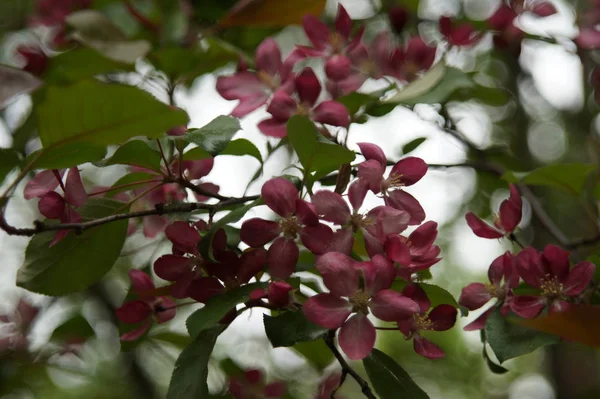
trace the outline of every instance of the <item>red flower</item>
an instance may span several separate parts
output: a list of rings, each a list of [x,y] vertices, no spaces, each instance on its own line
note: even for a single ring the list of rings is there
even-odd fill
[[[554,245],[547,245],[541,253],[530,247],[520,252],[517,257],[517,267],[520,277],[530,286],[540,290],[539,296],[525,295],[515,295],[510,303],[511,311],[524,318],[533,318],[537,316],[548,306],[549,312],[558,312],[566,310],[571,305],[568,301],[582,293],[592,280],[595,269],[595,265],[587,261],[580,262],[570,270],[569,253]]]
[[[390,235],[386,238],[384,247],[387,257],[398,264],[397,274],[405,279],[410,281],[413,273],[430,268],[441,260],[438,256],[440,252],[440,248],[433,243],[437,237],[437,223],[433,221],[429,221],[420,226],[416,229],[407,237],[396,235]]]
[[[442,16],[439,21],[439,29],[441,34],[443,35],[450,45],[457,46],[469,46],[478,42],[483,36],[481,32],[476,32],[470,23],[463,23],[458,25],[454,25],[450,17],[446,16]]]
[[[47,68],[49,62],[49,58],[43,51],[39,46],[19,45],[16,50],[25,60],[25,64],[23,70],[37,76],[42,76]]]
[[[406,157],[395,164],[392,168],[388,177],[384,179],[384,174],[387,164],[387,160],[381,148],[376,145],[368,143],[358,143],[362,153],[367,160],[358,165],[358,178],[365,180],[368,184],[369,188],[374,194],[382,193],[386,205],[390,206],[396,209],[406,211],[411,216],[409,224],[413,225],[422,223],[425,218],[425,213],[418,201],[410,194],[400,189],[405,186],[411,186],[420,180],[427,172],[427,165],[422,159],[414,157]]]
[[[506,5],[501,5],[487,21],[490,27],[496,31],[494,38],[495,44],[502,47],[506,47],[513,43],[519,43],[525,34],[522,31],[514,25],[514,21],[518,14],[510,7]]]
[[[459,304],[470,310],[475,310],[482,307],[495,297],[498,301],[496,305],[481,315],[474,321],[465,327],[464,330],[468,331],[484,329],[487,319],[496,306],[500,306],[501,312],[505,315],[509,313],[512,294],[512,290],[518,286],[519,278],[516,267],[516,256],[507,251],[492,262],[488,271],[488,277],[491,284],[475,283],[467,285],[462,291],[459,300]]]
[[[40,198],[38,208],[41,214],[50,219],[58,219],[63,223],[80,223],[81,217],[74,208],[84,205],[87,200],[87,194],[84,187],[77,167],[70,168],[65,184],[62,180],[64,170],[49,170],[38,173],[26,186],[24,190],[24,195],[25,199]],[[59,230],[50,245],[51,246],[55,245],[68,235],[69,230]],[[54,191],[60,185],[65,195],[61,195]]]
[[[480,237],[492,239],[499,238],[512,234],[520,222],[522,217],[522,199],[515,185],[510,184],[510,195],[508,199],[504,200],[501,204],[499,212],[499,216],[495,217],[494,224],[495,227],[490,226],[474,214],[470,212],[466,214],[465,218],[469,226],[472,230],[474,234]]]
[[[286,385],[282,382],[274,382],[270,384],[265,384],[263,380],[263,373],[259,370],[254,369],[245,371],[243,376],[235,376],[230,378],[229,385],[229,390],[235,399],[253,399],[276,398],[283,398],[286,393]]]
[[[290,305],[291,301],[290,294],[294,287],[285,282],[279,281],[274,281],[269,283],[268,289],[258,289],[253,291],[250,295],[250,300],[258,300],[264,298],[268,298],[269,304],[276,308],[284,308]]]
[[[418,305],[412,300],[394,291],[389,289],[395,277],[394,268],[386,258],[378,255],[368,262],[356,262],[346,255],[335,252],[325,254],[318,259],[316,267],[322,275],[324,283],[331,292],[316,295],[308,299],[303,306],[303,311],[308,320],[329,329],[341,328],[339,335],[339,342],[340,346],[350,359],[357,360],[362,359],[370,353],[374,346],[377,331],[367,316],[371,312],[380,319],[386,321],[395,321],[410,317],[418,311]],[[360,284],[361,274],[364,282],[363,288]],[[353,317],[347,317],[354,313]]]
[[[267,38],[257,47],[255,57],[257,70],[253,72],[246,69],[244,64],[235,75],[217,78],[216,88],[220,95],[227,100],[241,100],[230,115],[237,117],[243,117],[266,103],[273,93],[278,90],[293,91],[292,69],[296,62],[304,57],[298,52],[292,52],[284,62],[281,61],[281,51],[273,38]]]
[[[128,324],[137,324],[142,323],[139,327],[122,335],[120,340],[127,341],[135,340],[142,336],[151,326],[153,317],[159,323],[163,323],[172,319],[176,314],[175,304],[170,298],[163,296],[157,296],[152,292],[156,289],[154,284],[147,274],[138,270],[130,270],[129,275],[134,291],[140,299],[127,302],[120,307],[115,311],[118,319],[122,322]]]
[[[433,343],[420,335],[420,331],[444,331],[453,327],[455,323],[457,314],[457,309],[450,305],[445,304],[439,305],[430,310],[431,303],[426,294],[421,287],[413,283],[405,287],[402,294],[418,303],[419,311],[416,312],[411,319],[403,320],[398,321],[398,327],[407,339],[413,338],[413,344],[415,352],[429,359],[437,359],[445,356],[445,354],[443,350]]]
[[[261,190],[262,198],[268,207],[281,217],[277,222],[256,218],[245,221],[242,225],[240,235],[243,242],[254,248],[260,248],[274,239],[275,240],[268,250],[267,261],[268,270],[272,277],[280,279],[287,279],[293,273],[299,256],[299,249],[295,241],[298,236],[304,245],[312,252],[316,254],[322,254],[327,250],[333,235],[331,228],[319,222],[318,216],[312,204],[298,198],[298,191],[292,183],[283,178],[272,178],[264,184]]]
[[[262,133],[268,136],[281,138],[287,136],[286,125],[287,121],[294,115],[304,115],[316,122],[336,126],[347,127],[350,123],[350,117],[347,108],[343,105],[335,101],[324,101],[317,105],[316,102],[321,92],[321,85],[317,77],[311,68],[305,68],[295,79],[295,90],[298,95],[299,102],[284,90],[278,90],[273,97],[267,109],[272,116],[271,118],[261,121],[258,126]]]

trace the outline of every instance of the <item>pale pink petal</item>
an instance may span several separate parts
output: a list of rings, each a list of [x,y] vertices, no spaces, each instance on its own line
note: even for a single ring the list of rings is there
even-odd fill
[[[262,186],[261,195],[265,203],[269,208],[282,217],[286,217],[292,215],[296,210],[296,200],[298,197],[298,191],[294,185],[288,179],[276,177],[269,180]]]
[[[359,277],[357,271],[354,266],[356,262],[348,256],[337,252],[329,252],[320,257],[316,265],[323,278],[324,283],[331,292],[333,294],[337,296],[351,296],[359,289]]]
[[[419,305],[411,299],[393,290],[383,290],[374,295],[369,303],[369,308],[376,317],[384,321],[391,322],[409,318],[419,312]]]
[[[421,335],[415,335],[413,346],[416,353],[425,357],[429,359],[438,359],[444,357],[445,355],[444,351],[438,346],[433,343],[427,339],[420,336]]]
[[[295,241],[281,237],[276,239],[268,250],[266,263],[270,275],[275,278],[284,280],[290,277],[293,273],[299,257],[299,249]]]
[[[341,327],[351,313],[352,305],[346,300],[331,294],[318,294],[308,299],[304,304],[302,308],[304,314],[308,320],[312,322],[328,329],[336,329]]]
[[[359,360],[363,359],[369,355],[373,349],[376,338],[376,329],[367,317],[362,314],[355,314],[343,324],[338,337],[340,346],[346,355],[352,360]]]
[[[258,248],[263,246],[277,237],[280,233],[280,228],[277,222],[266,220],[259,218],[253,218],[243,222],[240,233],[240,237],[242,241],[251,247]]]
[[[52,170],[47,170],[37,173],[33,179],[28,182],[24,190],[24,198],[28,200],[33,198],[40,197],[49,192],[52,191],[58,187],[59,183]]]
[[[327,252],[333,238],[333,232],[329,226],[320,223],[315,226],[305,226],[300,233],[300,239],[305,247],[315,254],[319,255]]]
[[[334,223],[338,225],[342,225],[348,222],[351,216],[350,209],[345,201],[340,194],[327,190],[319,190],[311,198],[311,202],[315,207],[318,214],[325,220]]]

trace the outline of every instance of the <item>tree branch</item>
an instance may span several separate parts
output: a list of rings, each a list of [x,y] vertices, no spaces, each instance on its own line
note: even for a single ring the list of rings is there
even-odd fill
[[[243,203],[257,199],[260,196],[247,196],[249,197],[232,198],[228,198],[216,204],[192,203],[170,204],[172,205],[157,204],[154,209],[118,214],[85,222],[77,223],[46,224],[41,221],[34,221],[35,228],[17,228],[8,224],[2,212],[0,214],[0,228],[10,235],[25,236],[31,236],[47,231],[70,230],[74,230],[78,233],[94,227],[120,220],[156,215],[161,215],[179,213],[187,213],[203,209],[207,210],[214,213],[227,206]]]
[[[377,399],[377,398],[372,391],[367,381],[364,380],[347,362],[337,348],[334,342],[335,336],[335,330],[329,330],[328,334],[324,339],[324,341],[340,364],[342,368],[342,375],[347,374],[353,377],[354,380],[358,383],[361,388],[362,393],[369,399]],[[340,381],[340,387],[343,382],[343,380]]]

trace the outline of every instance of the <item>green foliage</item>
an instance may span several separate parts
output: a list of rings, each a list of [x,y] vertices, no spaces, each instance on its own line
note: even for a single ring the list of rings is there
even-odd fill
[[[327,140],[320,135],[315,126],[310,120],[302,116],[295,115],[289,120],[287,126],[288,137],[291,144],[299,158],[300,162],[304,168],[304,174],[311,187],[313,182],[333,171],[337,170],[340,164],[349,163],[355,159],[355,154],[342,146],[331,142]]]
[[[53,247],[49,246],[55,236],[55,232],[46,232],[34,236],[26,249],[24,262],[17,273],[17,285],[30,291],[47,295],[59,296],[81,291],[98,281],[108,272],[116,261],[121,251],[126,237],[127,227],[127,220],[120,220],[87,230],[80,234],[71,233]],[[86,205],[80,209],[83,220],[96,219],[112,215],[123,207],[122,203],[106,199],[89,199]]]
[[[503,175],[504,179],[512,183],[520,182],[531,185],[540,185],[562,190],[575,195],[581,194],[587,179],[596,168],[594,164],[573,163],[569,164],[552,164],[524,173],[508,172]]]
[[[192,143],[197,145],[205,151],[214,156],[226,149],[232,138],[241,128],[238,119],[228,116],[219,116],[201,128],[188,130],[184,136],[176,137],[173,139],[181,139],[188,143]]]
[[[406,144],[402,147],[402,154],[407,154],[417,149],[420,145],[424,143],[427,139],[426,137],[421,137],[413,140]]]
[[[0,149],[0,183],[4,180],[7,174],[20,165],[21,161],[18,152],[12,149]]]
[[[381,351],[374,349],[372,353],[363,360],[363,364],[374,389],[381,399],[395,399],[399,398],[416,399],[427,399],[430,397],[420,388],[419,388],[404,369],[390,357]]]
[[[217,339],[223,330],[223,326],[216,326],[199,332],[193,342],[182,351],[175,364],[175,368],[172,375],[167,395],[167,399],[206,399],[210,397],[209,395],[207,382],[208,374],[208,364]]]
[[[149,147],[144,141],[138,140],[132,140],[119,147],[112,156],[100,162],[96,163],[96,166],[106,166],[118,164],[137,166],[156,171],[160,173],[161,169],[161,158],[160,154]]]
[[[135,70],[132,64],[115,61],[107,58],[97,51],[90,48],[81,47],[73,50],[64,52],[50,59],[48,68],[45,72],[43,77],[46,83],[66,83],[75,82],[93,77],[97,75],[116,72],[127,72]]]
[[[262,157],[259,150],[253,143],[246,139],[241,138],[234,140],[230,141],[228,145],[223,150],[219,155],[230,155],[239,156],[248,155],[253,157],[259,161],[262,165]]]
[[[197,310],[187,319],[186,324],[189,334],[193,339],[197,339],[202,332],[212,328],[217,325],[222,318],[229,312],[235,309],[236,305],[243,303],[249,300],[250,293],[257,289],[263,289],[267,287],[267,283],[252,283],[226,292],[222,294],[211,297],[207,302],[203,308]]]
[[[334,359],[334,355],[324,342],[324,340],[318,339],[319,340],[298,342],[292,348],[306,358],[308,362],[322,372],[327,366],[329,366]]]
[[[266,334],[270,341],[273,347],[285,347],[294,346],[296,343],[316,340],[324,337],[327,333],[327,329],[310,322],[301,311],[293,312],[289,311],[275,317],[264,314],[263,319]]]
[[[148,93],[135,87],[84,81],[67,87],[47,87],[45,95],[36,108],[39,135],[45,151],[55,150],[61,146],[73,143],[83,143],[101,145],[119,144],[135,136],[145,136],[158,139],[167,129],[187,123],[186,112],[172,109],[155,99]]]
[[[100,145],[89,143],[67,143],[50,151],[40,150],[31,153],[26,159],[25,164],[32,168],[41,169],[68,168],[77,165],[100,160],[106,155],[106,147]]]
[[[495,310],[488,319],[485,329],[486,339],[498,359],[501,363],[509,359],[529,353],[543,346],[554,344],[558,342],[559,338],[555,336],[538,332],[512,323],[502,316],[499,310]]]
[[[119,179],[112,185],[115,189],[108,192],[104,195],[108,198],[111,198],[120,193],[141,188],[147,185],[147,180],[157,180],[160,178],[157,176],[149,173],[143,172],[135,172],[127,174]]]
[[[85,317],[78,313],[77,313],[57,327],[53,332],[50,339],[53,341],[67,342],[73,340],[85,340],[95,335],[94,331]]]

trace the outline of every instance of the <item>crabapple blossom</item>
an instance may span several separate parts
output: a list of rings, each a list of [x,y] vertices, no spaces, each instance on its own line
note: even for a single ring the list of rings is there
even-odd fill
[[[466,214],[465,218],[469,226],[472,230],[474,234],[480,237],[492,239],[504,237],[513,233],[522,219],[522,199],[515,185],[510,183],[509,187],[510,191],[510,197],[501,203],[498,216],[494,216],[494,227],[490,226],[474,214],[470,212]]]
[[[314,295],[303,304],[303,312],[310,321],[329,329],[340,328],[339,339],[340,346],[350,359],[356,360],[363,359],[373,350],[376,336],[376,329],[367,317],[369,313],[384,321],[395,321],[412,317],[418,310],[417,303],[395,291],[389,289],[395,277],[393,266],[385,257],[377,255],[367,262],[357,262],[342,253],[329,252],[318,259],[316,266],[322,275],[324,283],[331,292]]]
[[[476,32],[470,23],[462,23],[455,25],[451,18],[447,16],[442,16],[439,21],[439,28],[440,32],[451,46],[471,46],[478,42],[483,36],[481,32]]]
[[[283,398],[286,392],[286,387],[285,383],[278,381],[265,385],[263,373],[259,370],[253,369],[251,370],[246,370],[242,376],[234,376],[230,378],[229,385],[229,391],[235,399],[252,399],[275,398]]]
[[[453,327],[456,321],[457,314],[457,310],[454,306],[446,304],[439,305],[431,310],[431,303],[424,290],[418,284],[412,283],[404,288],[402,293],[405,297],[410,298],[418,304],[418,311],[413,314],[411,318],[397,321],[398,327],[407,339],[413,339],[413,346],[416,353],[430,359],[437,359],[445,356],[444,351],[432,342],[419,334],[423,331],[444,331]]]

